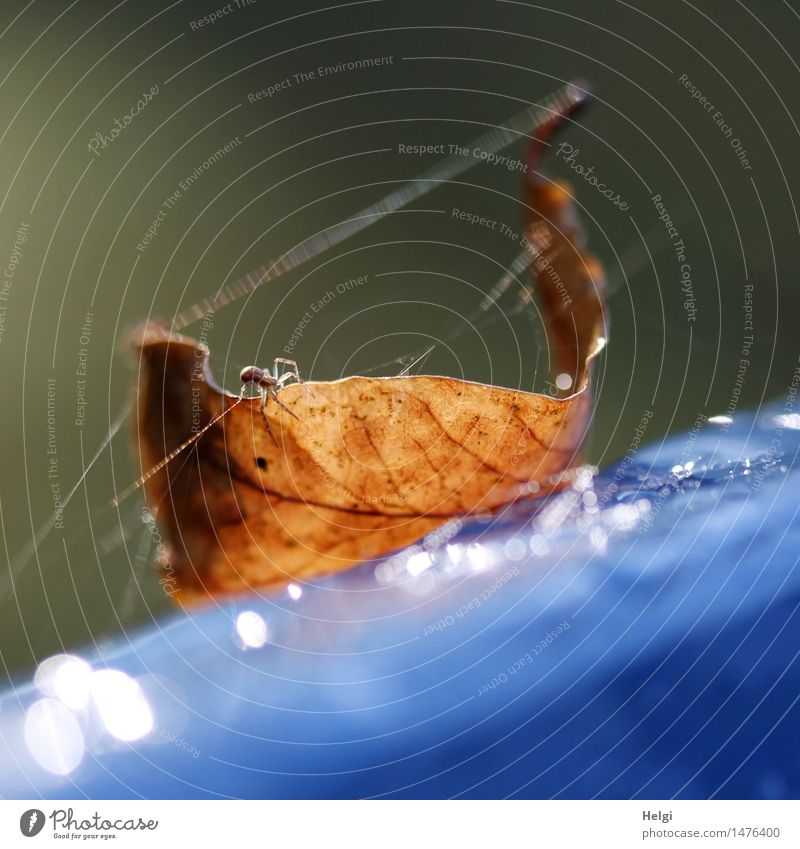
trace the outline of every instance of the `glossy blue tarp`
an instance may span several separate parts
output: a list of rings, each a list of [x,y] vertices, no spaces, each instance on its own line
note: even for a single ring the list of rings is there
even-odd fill
[[[497,521],[454,527],[384,562],[260,599],[251,597],[191,616],[176,614],[156,627],[126,635],[85,658],[93,670],[118,669],[132,717],[115,724],[101,704],[70,691],[47,746],[30,709],[45,702],[51,708],[65,692],[40,681],[8,689],[0,704],[0,794],[6,797],[454,797],[797,797],[800,787],[800,620],[798,427],[792,397],[762,415],[739,417],[735,424],[705,423],[656,447],[638,448],[599,474],[585,468],[567,491]]]

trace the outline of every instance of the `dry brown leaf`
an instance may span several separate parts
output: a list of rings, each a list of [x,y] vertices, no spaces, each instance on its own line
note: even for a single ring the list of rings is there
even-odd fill
[[[150,323],[141,342],[142,374],[139,403],[138,444],[142,468],[151,468],[185,441],[201,425],[233,407],[194,444],[145,482],[147,496],[168,539],[165,582],[180,604],[192,604],[218,594],[232,593],[336,571],[407,545],[456,516],[497,511],[523,496],[558,487],[561,473],[576,465],[590,410],[590,362],[604,345],[603,284],[599,264],[584,253],[568,189],[537,175],[536,165],[556,120],[532,142],[527,197],[531,217],[525,235],[541,254],[532,267],[557,370],[572,375],[574,394],[557,398],[444,377],[348,378],[332,382],[316,382],[282,388],[278,397],[298,418],[291,417],[272,400],[266,409],[275,442],[266,431],[257,399],[239,400],[216,387],[207,364],[208,352],[195,341]],[[197,381],[198,352],[205,379]]]

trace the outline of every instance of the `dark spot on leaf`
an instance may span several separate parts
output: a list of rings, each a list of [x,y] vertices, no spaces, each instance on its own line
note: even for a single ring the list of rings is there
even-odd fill
[[[257,466],[261,469],[266,469],[268,465],[266,459],[262,457],[258,457],[257,456],[256,461]]]

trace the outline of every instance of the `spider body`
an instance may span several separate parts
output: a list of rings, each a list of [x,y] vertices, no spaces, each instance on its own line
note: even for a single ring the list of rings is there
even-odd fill
[[[267,390],[273,388],[277,385],[277,381],[273,375],[267,371],[256,366],[249,366],[241,370],[240,377],[242,382],[245,387],[249,384]]]
[[[266,407],[270,397],[287,413],[297,419],[297,416],[278,399],[278,392],[291,378],[304,385],[295,361],[282,358],[276,358],[273,363],[272,372],[256,366],[246,366],[240,373],[243,395],[248,386],[255,387],[260,397],[261,401],[259,410],[270,438],[277,446],[277,442],[271,429],[266,414]],[[287,370],[279,374],[280,365],[289,366]]]

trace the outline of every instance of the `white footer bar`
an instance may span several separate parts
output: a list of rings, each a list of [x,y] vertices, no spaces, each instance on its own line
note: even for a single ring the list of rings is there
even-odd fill
[[[346,847],[350,849],[422,849],[429,846],[450,849],[512,849],[516,847],[582,847],[683,846],[746,846],[767,847],[800,846],[800,803],[793,801],[364,801],[92,801],[51,802],[29,801],[0,801],[0,847],[87,843],[149,847],[243,847]]]

